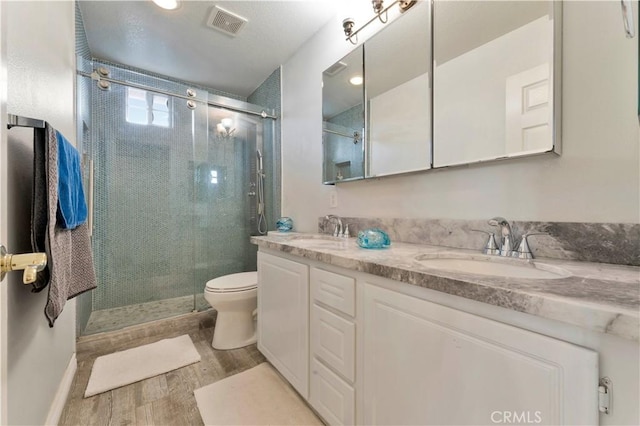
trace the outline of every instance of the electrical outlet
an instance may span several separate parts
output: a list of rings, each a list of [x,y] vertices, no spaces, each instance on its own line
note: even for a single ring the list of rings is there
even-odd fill
[[[329,207],[332,208],[337,208],[338,206],[338,196],[337,191],[333,190],[329,192]]]

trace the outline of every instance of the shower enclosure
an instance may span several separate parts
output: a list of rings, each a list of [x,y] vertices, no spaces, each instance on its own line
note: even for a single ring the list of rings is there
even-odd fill
[[[225,274],[256,270],[256,248],[249,243],[249,236],[258,233],[258,151],[269,154],[274,138],[273,111],[241,101],[212,94],[202,89],[96,62],[82,61],[78,79],[78,121],[89,199],[93,246],[98,288],[79,301],[79,328],[83,334],[90,334],[209,308],[202,295],[206,281]],[[271,224],[274,213],[267,211],[267,219]],[[273,161],[267,154],[262,161]]]

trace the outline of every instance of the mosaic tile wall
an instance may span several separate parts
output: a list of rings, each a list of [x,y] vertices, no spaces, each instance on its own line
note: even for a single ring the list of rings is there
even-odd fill
[[[93,242],[99,286],[93,293],[93,310],[99,310],[201,293],[207,280],[226,274],[255,269],[255,247],[249,244],[248,236],[254,231],[251,227],[248,191],[251,177],[251,167],[259,137],[265,134],[263,122],[269,121],[199,104],[196,110],[187,110],[184,99],[172,98],[169,103],[173,116],[170,128],[129,123],[126,119],[126,87],[113,83],[109,91],[100,91],[94,83],[92,87],[92,145],[95,177],[94,194],[95,217]],[[183,94],[188,86],[184,83],[155,78],[105,63],[96,63],[108,67],[113,78],[123,79]],[[231,138],[218,137],[216,126],[226,116],[234,120],[236,130]],[[211,177],[214,170],[218,173],[215,185]],[[205,100],[208,94],[204,91],[197,96]],[[195,125],[195,137],[192,137],[192,119]]]
[[[91,145],[84,141],[89,139],[91,123],[90,111],[91,101],[91,80],[77,76],[77,101],[76,105],[77,111],[77,141],[78,147],[83,154],[90,154],[87,150]],[[75,8],[75,15],[76,55],[79,57],[77,61],[90,60],[91,56],[85,32],[80,9],[76,1]],[[92,311],[92,292],[88,292],[80,295],[76,298],[76,335],[81,335],[86,326]],[[88,180],[89,172],[86,160],[83,164],[84,187],[88,189]],[[89,191],[84,191],[87,195]]]
[[[276,221],[281,215],[281,122],[279,118],[275,120],[268,119],[264,121],[265,128],[263,142],[262,152],[264,156],[265,180],[265,195],[267,200],[272,200],[266,206],[266,217],[269,230],[274,230]],[[259,105],[273,109],[274,113],[277,117],[281,117],[281,70],[279,66],[247,99],[249,103]],[[273,125],[273,132],[269,128]]]

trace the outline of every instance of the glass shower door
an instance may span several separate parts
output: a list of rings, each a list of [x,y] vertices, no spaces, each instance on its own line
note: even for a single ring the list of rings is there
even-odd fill
[[[257,208],[256,167],[256,153],[262,142],[263,118],[210,106],[208,110],[208,138],[205,144],[196,143],[195,154],[196,161],[195,220],[196,234],[202,236],[196,242],[196,292],[199,309],[208,307],[201,296],[205,285],[208,280],[227,274],[256,270],[256,247],[249,242],[250,235],[256,234]]]
[[[105,331],[189,312],[194,309],[195,256],[194,209],[195,188],[194,181],[194,147],[199,139],[206,140],[207,125],[206,104],[201,104],[194,110],[188,108],[184,99],[112,83],[108,92],[93,86],[92,120],[95,124],[92,136],[94,164],[94,227],[93,240],[96,269],[99,284],[93,295],[93,315],[85,333],[95,332],[90,327]]]

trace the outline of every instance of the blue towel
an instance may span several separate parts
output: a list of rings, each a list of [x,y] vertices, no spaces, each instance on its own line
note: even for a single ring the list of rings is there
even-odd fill
[[[87,207],[83,190],[80,157],[78,152],[67,140],[60,132],[56,131],[56,136],[58,144],[58,224],[61,228],[68,229],[74,229],[86,222],[87,218]]]

